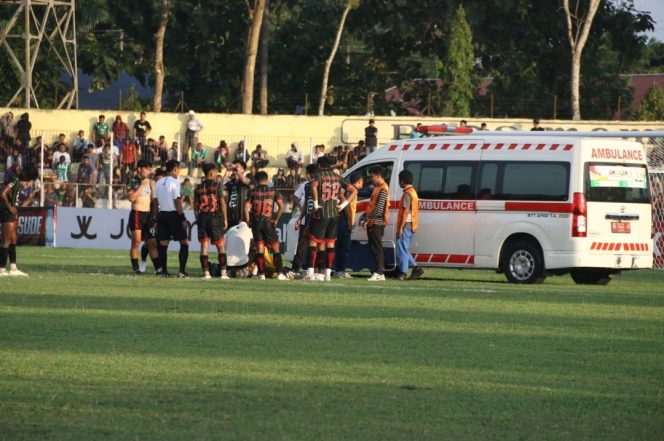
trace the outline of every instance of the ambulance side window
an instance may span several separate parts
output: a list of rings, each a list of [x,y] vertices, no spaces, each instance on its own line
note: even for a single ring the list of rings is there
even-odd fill
[[[370,171],[373,167],[378,166],[382,166],[386,171],[385,180],[389,187],[391,178],[393,166],[393,162],[381,162],[379,163],[374,163],[368,164],[355,170],[352,174],[356,173],[360,173],[364,180],[364,184],[362,189],[358,191],[357,200],[363,200],[370,199],[371,194],[374,188],[370,175]],[[350,181],[350,176],[345,180]]]
[[[486,193],[490,195],[485,199],[510,200],[553,201],[564,201],[568,199],[569,187],[569,176],[570,164],[565,162],[535,162],[513,161],[484,162],[481,168],[479,180],[480,184],[480,196]]]
[[[436,200],[452,199],[465,200],[475,198],[475,176],[477,168],[477,163],[473,162],[414,161],[405,163],[405,168],[409,170],[413,175],[413,185],[416,189],[420,198]]]

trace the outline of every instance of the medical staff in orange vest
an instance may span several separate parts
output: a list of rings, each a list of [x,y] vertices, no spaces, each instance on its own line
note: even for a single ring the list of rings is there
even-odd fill
[[[422,276],[424,272],[422,268],[418,266],[409,249],[410,244],[418,228],[418,196],[416,190],[412,185],[413,179],[412,173],[408,170],[403,170],[398,174],[399,185],[403,190],[403,194],[399,205],[397,222],[396,226],[397,244],[396,242],[398,267],[400,271],[397,277],[398,280],[406,280],[408,277],[407,273],[409,267],[413,267],[410,279],[415,280]]]

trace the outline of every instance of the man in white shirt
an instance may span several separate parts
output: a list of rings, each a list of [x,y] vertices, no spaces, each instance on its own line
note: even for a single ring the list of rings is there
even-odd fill
[[[203,128],[203,126],[199,119],[197,119],[194,111],[189,109],[188,116],[188,120],[186,124],[187,128],[186,127],[184,146],[185,152],[189,153],[192,148],[197,145],[198,141],[198,134]]]
[[[60,143],[58,147],[58,151],[56,151],[53,155],[53,164],[57,164],[60,160],[60,156],[64,156],[66,159],[65,158],[65,163],[69,164],[71,163],[71,159],[70,155],[66,150],[66,146],[64,143]]]
[[[286,153],[285,159],[289,169],[295,169],[299,171],[299,167],[303,166],[303,157],[302,153],[298,149],[298,145],[296,141],[291,144],[291,149]]]
[[[188,278],[186,267],[189,251],[189,247],[187,238],[189,225],[184,214],[180,191],[180,183],[178,179],[180,170],[179,162],[175,159],[166,163],[167,176],[157,182],[154,190],[159,209],[157,225],[158,257],[158,268],[156,274],[165,277],[170,277],[167,268],[167,253],[170,240],[180,241],[179,257],[179,269],[178,278]]]

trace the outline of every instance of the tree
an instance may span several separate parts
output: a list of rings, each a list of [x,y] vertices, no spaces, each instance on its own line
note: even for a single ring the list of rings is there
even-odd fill
[[[664,90],[657,84],[653,84],[647,91],[639,109],[639,120],[660,121],[664,120]]]
[[[448,24],[449,30],[448,46],[443,60],[442,73],[445,102],[445,114],[451,116],[470,116],[470,104],[477,90],[474,72],[475,58],[473,48],[472,33],[465,14],[463,6],[459,5],[450,19]]]
[[[253,8],[249,5],[249,0],[245,0],[249,13],[250,20],[246,45],[245,64],[242,86],[242,114],[252,114],[253,110],[254,77],[255,73],[255,68],[261,29],[266,4],[266,0],[254,0]]]
[[[338,27],[334,43],[329,55],[325,62],[323,74],[318,113],[319,116],[324,115],[324,109],[327,98],[329,75],[332,63],[337,52],[347,17],[351,9],[356,8],[359,4],[361,0],[345,0],[345,6]]]
[[[569,42],[571,53],[571,73],[570,92],[572,107],[572,120],[581,120],[579,89],[580,89],[580,74],[582,53],[587,40],[594,17],[598,9],[601,0],[589,0],[588,10],[585,15],[579,15],[579,12],[581,0],[576,0],[575,9],[573,13],[570,9],[570,4],[569,0],[563,0],[563,9],[566,21],[568,42]]]
[[[260,56],[259,63],[260,91],[260,115],[268,115],[268,84],[269,62],[270,21],[270,0],[266,0],[265,10],[263,20],[260,39]]]
[[[155,62],[154,66],[155,84],[155,88],[153,100],[153,112],[161,112],[162,106],[162,99],[165,73],[164,70],[163,55],[164,43],[167,25],[170,12],[170,0],[160,0],[160,16],[159,25],[156,33],[155,34]]]

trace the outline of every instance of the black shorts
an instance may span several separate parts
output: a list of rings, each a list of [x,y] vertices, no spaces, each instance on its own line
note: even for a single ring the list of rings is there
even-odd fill
[[[172,212],[160,212],[158,217],[157,228],[157,239],[160,241],[166,241],[170,240],[179,241],[187,240],[187,231],[183,228],[181,216],[174,211]]]
[[[337,237],[338,217],[328,218],[310,219],[310,240],[317,243],[334,243]]]
[[[150,212],[139,211],[131,209],[129,216],[128,224],[130,231],[141,231],[141,239],[144,241],[155,238],[155,230],[154,225],[152,221],[152,217]]]
[[[0,224],[9,223],[15,223],[18,221],[17,217],[13,216],[7,209],[3,207],[0,211]]]
[[[208,241],[215,245],[223,243],[225,234],[224,223],[224,217],[208,214],[199,214],[197,222],[198,238],[201,243]]]
[[[279,242],[275,227],[271,222],[267,221],[255,221],[252,227],[252,231],[254,240],[257,244],[265,244],[269,246]]]

